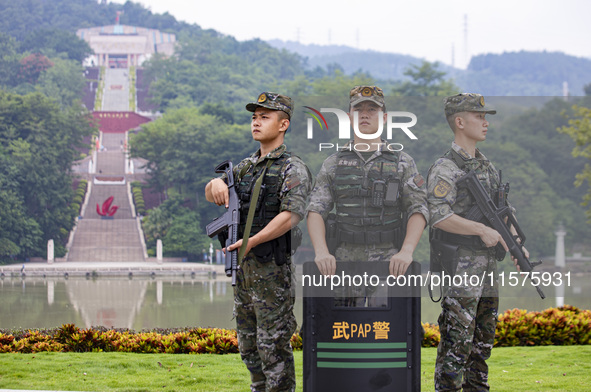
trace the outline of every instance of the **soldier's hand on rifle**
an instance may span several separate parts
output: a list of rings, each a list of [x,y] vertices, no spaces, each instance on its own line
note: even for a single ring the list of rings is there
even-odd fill
[[[392,256],[390,260],[389,269],[390,274],[397,277],[405,274],[408,268],[413,261],[413,257],[412,253],[407,251],[401,250],[400,252]]]
[[[225,254],[226,249],[229,251],[239,250],[242,245],[243,241],[242,239],[239,240],[226,248],[221,249],[223,250]],[[246,251],[245,249],[244,255],[247,255],[250,251],[256,244],[252,241],[252,237],[251,237],[248,242],[246,246]]]
[[[209,192],[212,198],[214,203],[219,206],[223,205],[228,209],[229,203],[229,193],[228,186],[223,180],[219,178],[215,178],[208,183]]]
[[[321,253],[316,255],[315,260],[314,260],[321,274],[326,275],[334,275],[336,272],[336,260],[334,256],[327,252],[325,253]]]
[[[488,248],[493,247],[500,243],[506,251],[510,251],[507,245],[500,234],[495,230],[487,226],[483,225],[482,231],[479,235],[481,239]]]

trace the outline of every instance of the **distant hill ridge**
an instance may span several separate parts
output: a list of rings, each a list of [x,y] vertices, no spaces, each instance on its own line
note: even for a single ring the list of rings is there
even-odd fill
[[[577,57],[558,52],[539,52],[521,51],[498,54],[485,54],[474,56],[466,70],[459,69],[440,63],[440,69],[446,72],[465,91],[478,91],[488,95],[562,96],[563,82],[567,82],[570,95],[583,95],[583,86],[591,82],[591,59]],[[330,64],[339,64],[347,75],[361,70],[369,73],[375,78],[383,80],[389,79],[400,80],[405,79],[404,70],[413,64],[419,64],[424,60],[414,56],[357,49],[343,45],[307,45],[292,41],[270,40],[269,44],[277,48],[292,51],[306,58],[306,66],[312,69],[318,66],[325,67]]]
[[[404,70],[413,64],[421,65],[422,59],[413,56],[393,53],[380,52],[369,50],[362,50],[343,45],[329,45],[303,44],[292,41],[270,40],[268,43],[272,46],[279,49],[285,49],[296,53],[307,59],[305,65],[313,70],[318,66],[324,68],[331,64],[339,64],[347,75],[360,71],[368,72],[374,77],[380,79],[385,79],[400,80],[406,78],[403,74]],[[442,64],[440,68],[448,73],[454,68]]]

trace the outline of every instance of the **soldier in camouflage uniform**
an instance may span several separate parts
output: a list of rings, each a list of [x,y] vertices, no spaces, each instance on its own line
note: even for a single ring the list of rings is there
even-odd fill
[[[315,252],[315,261],[322,274],[331,275],[336,272],[336,261],[390,261],[390,274],[397,276],[404,274],[413,259],[413,253],[428,219],[425,181],[419,173],[412,157],[401,151],[390,151],[386,146],[386,142],[378,136],[372,139],[362,139],[355,133],[352,141],[340,151],[325,160],[318,174],[307,208],[308,228]],[[385,124],[387,114],[382,90],[375,86],[357,86],[350,91],[350,118],[353,125],[355,112],[358,117],[359,131],[366,135],[375,134],[379,126],[379,116],[383,115]],[[338,306],[372,306],[364,295],[363,288],[352,288],[346,293],[339,289],[335,294]],[[336,212],[336,251],[330,252],[325,238],[326,230],[326,220],[334,207]],[[386,194],[390,195],[381,200]]]
[[[498,232],[482,223],[469,220],[463,217],[475,203],[466,188],[458,188],[455,183],[469,171],[475,171],[480,181],[490,194],[500,184],[499,174],[493,165],[476,147],[476,143],[485,140],[489,123],[485,118],[486,113],[495,115],[496,111],[485,105],[484,98],[478,94],[460,94],[445,98],[445,115],[455,137],[451,149],[434,163],[430,170],[427,182],[430,217],[430,224],[433,229],[431,237],[432,254],[443,254],[443,269],[445,273],[481,277],[484,273],[488,277],[482,285],[465,284],[447,287],[441,304],[442,310],[438,320],[441,336],[437,354],[435,374],[435,391],[489,391],[487,360],[490,356],[494,341],[498,310],[498,288],[495,279],[491,285],[490,273],[496,278],[497,270],[494,248],[499,242],[507,251],[507,246]]]
[[[287,151],[283,142],[293,110],[293,101],[287,96],[267,92],[260,94],[257,101],[246,105],[247,110],[253,112],[251,127],[253,139],[259,142],[261,148],[234,167],[234,174],[240,205],[241,223],[238,237],[243,236],[254,183],[260,176],[264,176],[250,235],[246,244],[245,257],[240,261],[234,293],[234,314],[236,318],[239,349],[243,360],[251,374],[251,391],[264,392],[295,391],[295,370],[290,340],[296,329],[296,320],[293,312],[294,300],[292,285],[290,231],[304,216],[306,199],[311,189],[311,176],[307,167],[299,158]],[[206,200],[228,207],[229,197],[228,189],[223,177],[211,180],[206,187]],[[240,249],[243,239],[228,247],[229,251]]]

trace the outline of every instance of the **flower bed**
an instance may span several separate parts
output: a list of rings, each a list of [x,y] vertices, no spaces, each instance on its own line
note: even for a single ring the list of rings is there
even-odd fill
[[[215,354],[238,353],[236,331],[216,328],[198,328],[162,329],[140,332],[124,329],[107,329],[103,327],[81,329],[72,324],[66,324],[59,328],[46,330],[7,331],[0,329],[0,353],[30,353],[44,351],[71,352],[109,352],[193,354]],[[496,332],[495,347],[512,346],[577,345],[591,344],[591,311],[569,306],[558,307],[539,312],[529,312],[517,309],[509,310],[499,316],[499,321]],[[438,327],[431,324],[423,324],[425,335],[422,343],[422,347],[436,347],[440,339]],[[302,337],[298,334],[294,334],[290,342],[295,350],[302,350]]]

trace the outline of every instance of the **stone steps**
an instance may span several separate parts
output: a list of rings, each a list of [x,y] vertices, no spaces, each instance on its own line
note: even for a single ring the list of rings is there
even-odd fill
[[[70,251],[67,258],[68,261],[88,261],[99,262],[122,261],[145,261],[144,254],[142,245],[140,241],[136,219],[82,219],[78,221],[78,225]]]
[[[127,189],[127,184],[118,185],[112,184],[101,184],[93,181],[91,192],[83,217],[78,221],[67,257],[67,262],[141,262],[145,261],[143,244],[141,240],[142,233],[138,228],[138,223],[133,213]],[[125,138],[125,133],[103,133],[101,141],[104,150],[97,153],[97,162],[96,177],[116,177],[125,178],[125,155],[123,149]],[[128,69],[107,69],[105,76],[105,86],[103,110],[118,111],[129,111],[129,86],[127,78]],[[111,219],[106,219],[97,213],[97,203],[101,209],[103,204],[111,196],[115,197],[112,204],[118,206],[118,210]]]
[[[97,203],[101,209],[103,204],[110,196],[115,197],[112,204],[119,207],[113,217],[115,220],[124,219],[129,219],[133,218],[127,190],[127,185],[101,185],[93,184],[92,191],[89,198],[89,202],[83,217],[85,219],[101,219],[102,217],[97,213],[96,208]]]

